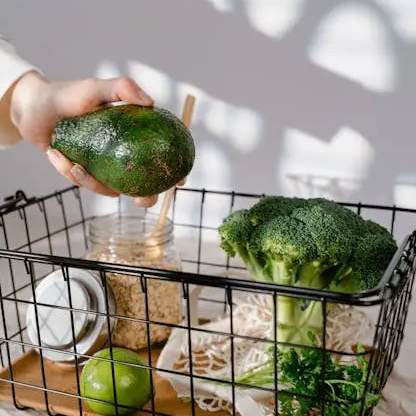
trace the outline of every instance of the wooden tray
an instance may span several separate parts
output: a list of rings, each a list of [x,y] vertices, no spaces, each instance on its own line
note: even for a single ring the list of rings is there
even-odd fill
[[[155,408],[156,412],[177,416],[192,416],[192,404],[180,401],[169,383],[156,374],[155,379]],[[59,364],[44,360],[45,379],[47,388],[59,391],[68,394],[77,394],[76,373],[74,368],[65,367]],[[14,362],[12,366],[13,380],[43,388],[40,356],[36,351],[31,350]],[[69,416],[80,416],[79,399],[61,394],[48,392],[47,395],[50,411]],[[15,385],[15,393],[18,404],[38,410],[46,410],[45,401],[45,391],[35,388]],[[5,381],[0,381],[0,401],[13,403],[11,384]],[[218,412],[214,413],[203,411],[195,404],[195,416],[230,416],[225,412]],[[86,404],[82,403],[82,416],[96,416],[96,412],[91,412]],[[1,379],[10,379],[9,369],[5,368],[0,373]],[[156,349],[152,354],[152,363],[156,362],[159,353]],[[146,412],[136,412],[136,416],[150,415]],[[146,360],[147,352],[141,354]]]

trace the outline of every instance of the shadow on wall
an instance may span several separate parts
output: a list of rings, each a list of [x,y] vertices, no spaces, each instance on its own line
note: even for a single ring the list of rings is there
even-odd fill
[[[51,0],[40,0],[35,3],[16,0],[2,7],[8,11],[0,16],[0,30],[12,38],[22,54],[40,66],[51,77],[68,78],[121,75],[131,75],[155,96],[157,103],[179,113],[187,91],[197,94],[198,104],[193,130],[198,150],[198,161],[189,181],[190,185],[219,189],[233,189],[237,191],[331,196],[336,199],[416,206],[416,172],[414,168],[414,131],[416,40],[408,21],[412,0],[393,1],[287,0],[205,0],[101,1],[55,3]]]

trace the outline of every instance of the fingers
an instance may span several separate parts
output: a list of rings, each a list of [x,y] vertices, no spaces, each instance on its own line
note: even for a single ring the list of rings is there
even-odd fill
[[[61,153],[55,149],[49,148],[46,154],[50,162],[60,174],[77,186],[82,186],[93,192],[106,196],[114,197],[119,195],[118,193],[104,186],[91,176],[85,169],[78,165],[75,165]]]
[[[146,106],[154,106],[154,100],[130,78],[125,77],[123,78],[96,80],[95,86],[97,95],[99,95],[101,102],[105,103],[123,101],[128,103]]]
[[[90,78],[73,82],[65,82],[62,84],[55,84],[52,92],[53,100],[53,110],[58,115],[58,119],[74,116],[81,115],[91,111],[95,111],[106,107],[112,103],[121,101],[126,103],[147,106],[154,106],[154,100],[130,78],[124,76],[123,78],[103,79]],[[55,119],[54,123],[59,121]]]
[[[120,194],[104,186],[92,176],[81,166],[73,163],[57,150],[49,148],[46,154],[50,162],[55,168],[62,175],[74,184],[78,186],[82,186],[93,192],[106,196],[115,197]],[[149,208],[155,205],[158,201],[158,195],[151,196],[134,198],[135,205],[145,208]],[[186,177],[177,184],[182,187],[186,181]]]
[[[179,183],[178,181],[178,186],[184,186],[186,183],[187,178],[182,179]]]
[[[50,139],[44,137],[40,137],[34,144],[37,148],[39,148],[42,153],[47,153],[50,145]]]
[[[76,180],[71,173],[71,171],[73,164],[58,151],[54,149],[49,148],[46,153],[49,161],[55,168],[59,173],[67,179],[74,184],[78,186],[80,185]]]
[[[153,195],[155,196],[141,197],[137,197],[134,199],[134,203],[138,206],[145,208],[149,208],[153,206],[157,203],[158,199],[158,195]],[[178,182],[178,186],[181,186],[185,185],[187,178],[185,178]]]
[[[82,186],[86,188],[95,193],[100,194],[106,196],[115,197],[120,194],[108,188],[103,185],[87,172],[84,168],[79,165],[73,165],[70,172],[77,182]]]
[[[158,199],[158,195],[153,195],[155,196],[142,197],[138,197],[134,198],[134,203],[138,206],[145,208],[149,208],[153,206],[157,203]]]

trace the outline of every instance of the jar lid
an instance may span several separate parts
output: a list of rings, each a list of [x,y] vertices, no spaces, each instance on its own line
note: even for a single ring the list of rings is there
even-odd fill
[[[48,286],[44,286],[38,291],[36,300],[40,304],[47,304],[52,306],[39,306],[37,307],[40,336],[43,344],[49,347],[58,348],[64,348],[70,345],[73,340],[72,324],[70,311],[58,307],[69,308],[70,306],[67,283],[62,279],[57,279]],[[73,311],[74,333],[77,342],[88,324],[88,315],[80,310],[86,311],[90,310],[91,304],[91,299],[86,288],[75,280],[71,280],[70,284],[71,298]]]
[[[68,268],[69,286],[65,279],[62,270],[55,271],[45,277],[37,287],[35,292],[36,306],[32,297],[26,316],[29,337],[34,346],[39,346],[39,339],[41,347],[47,347],[42,350],[42,355],[50,360],[70,363],[75,361],[74,353],[89,355],[94,353],[103,346],[108,339],[108,327],[106,309],[105,289],[96,275],[87,271],[73,268]],[[110,287],[108,287],[108,318],[110,322],[110,332],[114,329],[115,321],[114,315],[116,307],[114,297]],[[78,357],[79,362],[85,361],[85,357]],[[70,303],[72,303],[72,317],[71,314]],[[71,294],[69,298],[69,289]]]

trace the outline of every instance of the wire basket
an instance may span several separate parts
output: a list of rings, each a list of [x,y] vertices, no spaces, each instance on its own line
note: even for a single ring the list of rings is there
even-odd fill
[[[176,190],[171,214],[178,240],[184,244],[181,252],[183,271],[174,271],[86,260],[88,216],[78,187],[70,187],[43,197],[28,197],[21,191],[6,199],[0,207],[0,268],[2,275],[0,282],[1,337],[0,342],[0,400],[12,404],[18,409],[36,409],[52,415],[83,416],[95,415],[81,394],[80,377],[84,364],[93,354],[75,349],[63,352],[40,339],[35,343],[26,319],[29,309],[35,314],[33,326],[40,334],[38,308],[47,306],[36,300],[36,290],[51,273],[59,271],[69,305],[55,307],[71,316],[70,338],[75,343],[77,321],[73,318],[80,308],[72,288],[71,273],[75,270],[93,272],[104,289],[103,307],[83,310],[96,319],[102,319],[107,336],[100,346],[110,347],[110,363],[114,374],[111,333],[114,319],[127,319],[112,308],[106,279],[111,272],[134,276],[144,296],[146,317],[139,320],[149,331],[153,325],[170,327],[170,339],[162,345],[151,345],[149,336],[147,348],[137,351],[145,364],[135,366],[151,370],[151,398],[142,409],[132,409],[119,402],[113,377],[114,414],[126,414],[127,410],[142,415],[178,416],[229,415],[256,416],[304,414],[351,415],[372,415],[374,407],[366,405],[371,397],[379,396],[386,384],[400,351],[413,287],[416,251],[415,234],[408,231],[416,210],[365,204],[344,204],[362,215],[376,220],[400,237],[400,245],[378,287],[369,292],[350,295],[310,289],[279,286],[251,281],[240,261],[228,258],[219,247],[217,228],[223,217],[233,210],[250,206],[263,195],[257,195],[184,188]],[[301,298],[321,304],[323,330],[316,344],[306,350],[314,351],[316,368],[299,367],[297,377],[314,383],[313,392],[288,389],[281,384],[276,324],[272,320],[278,313],[276,300],[278,296]],[[178,282],[182,290],[183,320],[178,324],[152,320],[149,313],[148,285],[155,281]],[[356,360],[363,376],[362,388],[353,399],[342,402],[343,413],[334,413],[334,401],[327,377],[330,367],[347,359]],[[243,376],[254,371],[253,364],[268,369],[268,383],[246,383]],[[72,356],[72,365],[63,365],[50,359],[56,353]],[[300,351],[296,362],[303,361]]]

